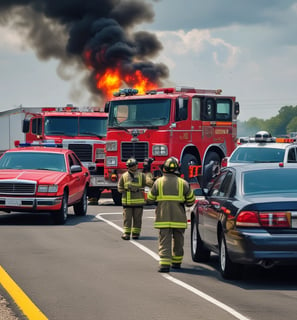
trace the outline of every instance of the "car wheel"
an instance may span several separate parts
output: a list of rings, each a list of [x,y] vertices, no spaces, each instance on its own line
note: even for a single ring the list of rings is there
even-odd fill
[[[87,198],[87,190],[85,187],[82,197],[79,202],[73,205],[75,215],[78,216],[85,216],[87,212],[87,207],[88,203]]]
[[[120,206],[122,205],[122,197],[121,193],[117,192],[119,191],[115,189],[110,190],[112,191],[112,198],[115,204],[115,205]]]
[[[241,277],[242,273],[242,265],[235,263],[232,262],[229,257],[225,238],[223,234],[221,234],[220,239],[219,261],[220,272],[223,278],[228,279],[237,279]]]
[[[202,240],[201,239],[198,227],[198,223],[197,218],[193,217],[191,221],[191,250],[192,260],[196,262],[205,262],[209,261],[210,257],[210,250],[206,249],[204,244]]]
[[[61,207],[59,210],[52,213],[52,217],[56,225],[62,225],[66,222],[68,213],[68,195],[66,191],[64,191]]]

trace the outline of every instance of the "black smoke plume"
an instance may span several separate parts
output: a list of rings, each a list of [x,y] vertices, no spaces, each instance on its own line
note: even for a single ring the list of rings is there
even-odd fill
[[[163,47],[155,35],[144,31],[134,31],[135,26],[143,22],[152,22],[154,16],[152,4],[142,0],[0,0],[0,24],[11,26],[20,32],[27,44],[33,48],[39,59],[47,59],[54,58],[60,60],[60,68],[71,65],[77,67],[80,71],[89,69],[89,75],[86,83],[91,93],[103,97],[103,92],[96,86],[95,77],[103,73],[107,68],[116,67],[120,69],[121,73],[127,74],[139,71],[152,82],[162,86],[162,80],[168,78],[169,74],[168,68],[163,64],[155,64],[150,59],[155,58]]]

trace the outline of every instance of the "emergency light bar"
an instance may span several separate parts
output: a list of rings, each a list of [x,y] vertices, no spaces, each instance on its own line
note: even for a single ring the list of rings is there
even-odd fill
[[[196,89],[193,87],[188,87],[184,86],[184,87],[159,88],[147,91],[146,90],[146,94],[170,94],[182,92],[189,93],[211,94],[221,95],[222,91],[221,89],[214,89],[216,90],[208,89]],[[125,96],[129,96],[134,95],[138,93],[138,89],[127,88],[125,89],[120,89],[120,90],[113,93],[114,97]]]
[[[53,107],[44,107],[46,108],[42,108],[41,111],[43,112],[47,112],[56,111],[57,109]]]
[[[34,141],[31,143],[25,142],[21,142],[17,145],[20,147],[26,147],[35,146],[52,147],[62,147],[62,144],[58,144],[53,140],[47,140],[43,141]]]
[[[128,96],[135,95],[139,92],[138,91],[137,89],[129,88],[124,88],[126,89],[121,89],[118,91],[113,93],[114,96],[117,97],[124,95],[122,96]]]
[[[216,90],[210,89],[196,89],[193,87],[187,87],[183,86],[185,87],[160,88],[155,90],[152,90],[153,92],[169,94],[172,93],[177,93],[181,92],[190,93],[211,94],[221,95],[222,91],[221,89],[214,89]],[[150,91],[149,93],[151,93]]]
[[[282,143],[292,143],[296,142],[296,139],[292,138],[277,138],[276,137],[275,142]]]

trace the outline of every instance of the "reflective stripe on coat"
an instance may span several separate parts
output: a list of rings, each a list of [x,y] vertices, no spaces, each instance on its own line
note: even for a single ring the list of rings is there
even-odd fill
[[[192,206],[195,202],[195,197],[192,189],[187,181],[179,177],[174,174],[168,174],[164,173],[164,175],[156,180],[153,186],[148,195],[147,199],[153,202],[157,202],[157,207],[155,213],[155,219],[154,228],[187,228],[187,219],[186,215],[185,206]]]

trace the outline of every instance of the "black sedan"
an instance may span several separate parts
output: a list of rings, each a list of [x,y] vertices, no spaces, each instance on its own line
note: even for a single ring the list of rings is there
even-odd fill
[[[210,253],[213,252],[219,255],[219,268],[222,276],[227,279],[238,278],[241,274],[244,265],[258,264],[266,268],[270,268],[277,264],[297,264],[297,165],[257,164],[223,168],[218,176],[210,183],[206,189],[198,189],[198,194],[205,197],[198,199],[191,212],[191,251],[193,262],[207,262],[210,257]]]

